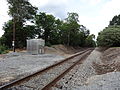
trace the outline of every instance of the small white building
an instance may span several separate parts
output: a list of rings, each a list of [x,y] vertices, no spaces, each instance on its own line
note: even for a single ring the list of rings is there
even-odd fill
[[[27,40],[27,52],[33,54],[40,54],[44,53],[45,40],[41,39],[31,39]]]

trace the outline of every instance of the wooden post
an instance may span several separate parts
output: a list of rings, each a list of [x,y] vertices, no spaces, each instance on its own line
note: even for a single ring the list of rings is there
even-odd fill
[[[12,44],[13,48],[13,52],[15,52],[15,33],[16,25],[15,27],[16,22],[15,21],[15,17],[13,20],[13,39]]]

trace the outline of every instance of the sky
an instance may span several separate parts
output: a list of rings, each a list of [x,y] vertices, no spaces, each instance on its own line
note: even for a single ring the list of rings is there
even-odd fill
[[[108,26],[109,22],[115,15],[119,15],[120,13],[120,0],[29,0],[32,5],[38,7],[40,12],[45,12],[53,15],[58,18],[63,19],[65,19],[67,17],[67,13],[70,12],[74,12],[79,14],[79,18],[80,24],[85,26],[89,29],[91,34],[95,34],[97,37],[98,32],[102,31],[104,28]],[[0,0],[0,32],[0,37],[2,36],[4,32],[3,32],[2,28],[5,22],[6,22],[11,19],[10,18],[8,15],[8,8],[7,1],[5,0]]]

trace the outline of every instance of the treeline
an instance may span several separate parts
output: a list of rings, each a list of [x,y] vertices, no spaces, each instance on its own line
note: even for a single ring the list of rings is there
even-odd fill
[[[120,47],[120,15],[115,15],[117,16],[114,16],[112,20],[110,22],[108,26],[109,27],[106,27],[103,31],[99,32],[99,34],[97,38],[97,42],[98,46],[107,47]]]
[[[5,23],[3,28],[4,32],[4,33],[0,39],[0,44],[6,46],[10,48],[12,47],[13,36],[13,32],[15,29],[15,47],[17,48],[21,48],[26,47],[26,39],[35,38],[35,37],[44,39],[46,44],[47,45],[49,46],[57,44],[62,44],[70,46],[74,46],[89,47],[95,47],[95,40],[94,42],[95,35],[90,35],[90,31],[84,26],[80,24],[79,19],[79,15],[76,13],[68,13],[68,17],[63,20],[59,19],[54,16],[50,14],[47,14],[43,12],[36,13],[38,12],[38,10],[37,8],[32,6],[28,1],[28,0],[17,1],[15,0],[6,0],[8,1],[9,9],[9,14],[12,18],[12,19]],[[28,21],[33,24],[31,25],[26,24],[26,21]]]

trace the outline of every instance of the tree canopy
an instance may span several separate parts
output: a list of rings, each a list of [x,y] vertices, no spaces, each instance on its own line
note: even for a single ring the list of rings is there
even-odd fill
[[[35,36],[35,26],[33,25],[26,25],[22,27],[21,28],[21,24],[20,26],[18,22],[17,21],[16,28],[16,46],[17,48],[21,48],[26,46],[26,40],[29,36],[29,38],[34,38]],[[0,39],[1,44],[6,46],[10,48],[12,47],[12,43],[13,37],[12,38],[13,34],[13,22],[14,21],[10,20],[9,21],[5,23],[3,28],[4,32],[4,33]]]
[[[0,39],[0,43],[10,48],[12,47],[13,34],[15,30],[15,34],[16,40],[15,38],[16,43],[15,43],[17,48],[27,47],[26,46],[26,40],[29,36],[29,38],[35,38],[37,35],[39,39],[40,38],[41,38],[45,40],[46,45],[49,45],[62,44],[70,46],[85,46],[90,47],[94,46],[93,43],[95,44],[93,35],[90,35],[89,30],[84,26],[80,24],[79,19],[79,15],[76,13],[68,13],[68,17],[63,20],[60,19],[50,14],[47,14],[43,12],[38,12],[37,14],[37,8],[31,5],[28,0],[6,0],[8,1],[9,9],[9,13],[8,13],[12,18],[12,19],[5,23],[3,29],[5,31],[1,38]],[[28,25],[24,22],[28,21],[29,20],[34,24],[32,25]]]
[[[120,25],[120,15],[116,15],[116,17],[115,15],[111,21],[110,21],[109,25]]]
[[[110,26],[104,29],[104,30],[99,33],[97,40],[98,46],[103,46],[106,47],[104,46],[108,47],[112,47],[115,46],[113,47],[120,46],[120,26]]]
[[[9,6],[9,10],[8,14],[14,19],[18,22],[24,22],[29,19],[33,19],[35,14],[36,14],[37,10],[37,8],[31,5],[28,0],[7,0]]]
[[[12,45],[12,41],[14,41],[15,47],[22,47],[26,45],[25,42],[28,36],[30,37],[32,37],[27,34],[31,34],[29,33],[34,31],[35,30],[31,31],[30,29],[28,30],[25,28],[29,28],[33,29],[35,27],[33,26],[24,25],[27,23],[24,23],[28,20],[32,20],[36,14],[37,12],[37,8],[31,5],[28,0],[7,0],[9,6],[9,10],[8,13],[12,18],[12,20],[10,20],[6,23],[5,24],[3,28],[3,29],[5,32],[2,37],[1,39],[4,40],[0,42],[2,42],[3,45],[3,43],[9,47]]]
[[[73,46],[85,46],[85,41],[87,37],[88,35],[89,37],[89,30],[84,26],[79,24],[79,15],[76,13],[68,13],[68,17],[63,20],[57,19],[52,15],[51,15],[44,13],[41,12],[37,14],[35,18],[36,31],[39,37],[40,38],[41,38],[45,39],[46,43],[46,45],[61,44]]]
[[[111,47],[116,47],[120,46],[120,15],[117,15],[113,17],[108,26],[108,28],[107,26],[104,30],[103,28],[103,31],[99,32],[99,34],[97,38],[97,42],[98,46]]]

